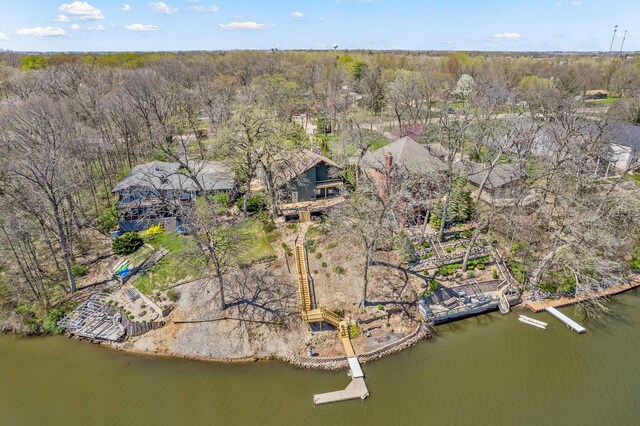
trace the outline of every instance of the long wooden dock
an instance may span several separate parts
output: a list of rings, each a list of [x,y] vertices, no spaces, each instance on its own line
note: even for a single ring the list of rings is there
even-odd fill
[[[556,309],[552,307],[548,307],[544,309],[553,316],[558,319],[564,323],[570,328],[580,334],[585,333],[586,329],[582,326]]]

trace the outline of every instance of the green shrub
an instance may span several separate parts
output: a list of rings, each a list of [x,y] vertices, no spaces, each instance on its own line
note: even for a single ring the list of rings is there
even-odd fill
[[[433,254],[432,252],[428,252],[424,254],[421,257],[422,260],[426,260],[431,258],[432,256],[433,258]]]
[[[168,300],[175,303],[176,302],[180,299],[180,295],[175,289],[171,289],[169,290],[168,290],[166,295]]]
[[[360,329],[358,324],[356,323],[355,323],[350,326],[349,327],[349,331],[348,329],[350,339],[354,339],[358,337],[360,333]]]
[[[447,276],[452,275],[454,274],[456,270],[461,268],[461,264],[457,263],[453,264],[443,265],[439,267],[438,268],[438,274],[440,275]]]
[[[58,322],[65,316],[64,310],[60,308],[53,308],[48,312],[46,317],[43,323],[43,327],[46,334],[58,334],[62,332],[62,328],[58,326]]]
[[[88,269],[87,265],[75,263],[74,262],[71,266],[71,271],[74,277],[81,277],[86,275]]]
[[[250,195],[247,201],[247,212],[253,213],[263,211],[266,207],[266,197],[264,192],[257,192],[251,195]],[[239,210],[243,211],[243,196],[237,200],[237,206]]]
[[[511,246],[511,251],[514,255],[518,253],[522,249],[523,245],[523,243],[518,241],[514,242],[513,242]]]
[[[315,240],[313,239],[306,239],[304,242],[304,246],[308,253],[313,253],[315,252],[317,248],[317,244]]]
[[[287,229],[295,231],[298,229],[298,224],[297,224],[293,222],[286,225],[286,227]]]
[[[139,237],[137,233],[133,232],[128,232],[123,235],[115,239],[112,246],[114,254],[122,256],[130,254],[136,251],[144,244],[143,239]]]
[[[321,262],[321,266],[324,268],[326,268],[328,266],[327,262],[323,262],[325,261]]]
[[[430,247],[430,243],[428,241],[424,241],[418,245],[418,249],[422,250],[426,249]]]
[[[498,271],[495,269],[493,269],[492,272],[492,278],[495,280],[499,279],[498,278]]]
[[[290,246],[286,243],[284,241],[282,242],[281,243],[281,247],[282,247],[284,251],[286,256],[291,256],[292,254],[292,250]]]
[[[507,266],[512,273],[515,279],[520,283],[524,283],[526,276],[523,265],[514,259],[509,259],[505,262]]]
[[[231,204],[231,198],[229,194],[225,192],[221,192],[221,193],[216,194],[211,197],[211,201],[215,204],[218,209],[224,212],[227,208],[228,209]]]
[[[472,236],[472,230],[468,229],[466,230],[464,230],[459,233],[461,238],[468,239]]]
[[[336,274],[341,275],[345,274],[345,269],[341,266],[335,266],[334,265],[333,270]]]
[[[317,252],[315,255],[316,260],[317,259],[321,259],[322,258],[322,254],[321,252]]]
[[[476,268],[479,270],[485,270],[486,268],[485,264],[484,263],[480,263],[476,265]]]
[[[432,279],[430,279],[428,283],[429,291],[430,289],[433,293],[434,292],[439,288],[439,284],[436,280]]]
[[[467,273],[467,278],[474,278],[475,274],[473,270],[468,270]]]
[[[101,213],[97,220],[97,228],[106,235],[111,231],[116,230],[118,226],[118,212],[114,207],[110,207]]]
[[[630,264],[632,271],[636,273],[640,272],[640,246],[634,249],[632,257]]]
[[[335,248],[337,245],[337,243],[333,242],[328,244],[327,243],[326,249],[330,249],[328,250]]]
[[[382,304],[378,304],[377,307],[378,310],[384,310],[384,306]]]

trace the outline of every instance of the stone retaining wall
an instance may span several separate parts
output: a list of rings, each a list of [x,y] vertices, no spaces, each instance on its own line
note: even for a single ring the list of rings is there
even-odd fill
[[[385,346],[369,352],[356,355],[362,364],[379,359],[388,355],[398,352],[415,344],[419,341],[430,336],[431,326],[427,324],[421,324],[410,334]],[[337,357],[300,357],[295,355],[286,360],[294,365],[305,368],[329,370],[340,370],[348,367],[347,356]]]

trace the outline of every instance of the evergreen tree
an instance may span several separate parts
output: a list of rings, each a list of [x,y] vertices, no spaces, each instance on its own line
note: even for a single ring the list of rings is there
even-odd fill
[[[407,263],[416,260],[415,248],[408,235],[404,232],[400,233],[396,239],[394,248],[398,251],[400,258],[402,262]]]
[[[471,191],[467,188],[465,179],[456,179],[453,184],[453,187],[451,191],[451,198],[448,207],[447,212],[449,219],[455,222],[462,223],[467,222],[472,216],[474,211],[473,200],[472,202]]]
[[[440,228],[442,221],[442,215],[441,213],[443,208],[441,200],[437,200],[433,209],[430,215],[429,221],[432,228],[436,230]]]

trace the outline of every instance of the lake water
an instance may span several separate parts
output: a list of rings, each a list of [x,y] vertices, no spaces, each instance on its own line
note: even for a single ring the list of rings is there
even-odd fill
[[[553,425],[640,425],[640,295],[630,293],[617,297],[609,306],[612,312],[602,319],[586,321],[571,308],[561,310],[587,327],[587,333],[580,336],[546,313],[534,316],[550,324],[546,331],[517,322],[517,313],[501,316],[497,312],[437,327],[435,337],[397,355],[363,366],[371,395],[368,399],[315,407],[312,402],[312,394],[344,388],[349,382],[346,372],[307,371],[276,362],[231,365],[129,355],[61,337],[22,338],[0,335],[0,424],[102,424],[106,425],[185,424],[263,425],[268,424],[340,424]]]

